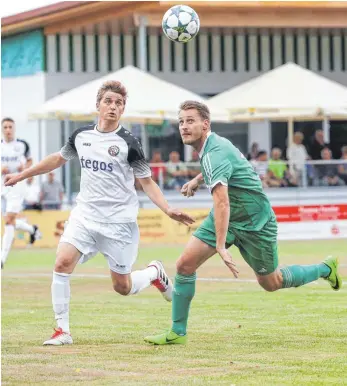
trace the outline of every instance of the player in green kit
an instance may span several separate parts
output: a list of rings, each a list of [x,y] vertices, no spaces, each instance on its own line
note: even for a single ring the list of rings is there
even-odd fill
[[[321,278],[326,279],[334,290],[339,290],[343,284],[338,273],[338,259],[330,257],[316,265],[294,265],[278,269],[277,242],[277,222],[269,201],[262,189],[261,181],[250,164],[241,153],[230,141],[210,131],[210,115],[207,105],[193,101],[187,101],[181,104],[179,114],[179,129],[184,144],[191,145],[199,154],[202,173],[183,186],[181,192],[188,197],[193,196],[198,188],[199,182],[205,181],[213,197],[213,208],[208,216],[190,239],[177,263],[177,271],[172,302],[172,327],[167,333],[146,337],[145,341],[152,344],[184,344],[187,340],[186,330],[190,304],[195,292],[196,270],[208,259],[217,252],[237,279],[238,271],[228,249],[233,244],[238,247],[243,258],[254,271],[259,284],[267,291],[274,291],[284,288],[301,286]]]

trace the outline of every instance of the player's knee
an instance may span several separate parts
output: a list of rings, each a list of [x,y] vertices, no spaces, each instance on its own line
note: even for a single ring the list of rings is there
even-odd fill
[[[66,273],[71,273],[71,267],[72,263],[70,259],[57,256],[56,262],[55,263],[54,270],[55,272]]]
[[[178,274],[185,275],[191,275],[196,272],[196,267],[188,261],[182,257],[176,262],[176,269]]]
[[[114,286],[113,287],[114,291],[123,296],[127,296],[129,293],[131,289],[129,283],[116,283],[112,285]]]
[[[268,292],[273,292],[279,289],[279,287],[276,281],[272,281],[261,279],[263,278],[258,278],[258,282],[263,289]]]
[[[16,215],[7,215],[6,218],[5,222],[7,226],[8,225],[15,225]]]

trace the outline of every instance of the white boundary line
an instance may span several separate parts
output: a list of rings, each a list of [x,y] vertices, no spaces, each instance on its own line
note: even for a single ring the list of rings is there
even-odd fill
[[[257,279],[250,279],[220,278],[210,278],[198,277],[197,281],[212,282],[216,282],[239,283],[257,283]],[[12,278],[21,278],[26,277],[30,278],[51,277],[53,274],[43,273],[10,273],[8,274],[4,272],[1,277]],[[105,278],[109,279],[111,275],[101,274],[72,274],[71,278],[92,278],[105,279]],[[309,284],[318,284],[316,281]],[[347,285],[347,281],[344,281],[343,284]]]

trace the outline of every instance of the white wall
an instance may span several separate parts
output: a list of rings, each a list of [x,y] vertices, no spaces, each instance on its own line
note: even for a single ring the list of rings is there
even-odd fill
[[[39,144],[38,125],[37,121],[28,121],[28,114],[45,102],[45,73],[41,73],[36,75],[28,76],[1,78],[1,117],[10,117],[14,119],[16,123],[16,136],[27,141],[30,146],[32,155],[34,162],[39,161]]]

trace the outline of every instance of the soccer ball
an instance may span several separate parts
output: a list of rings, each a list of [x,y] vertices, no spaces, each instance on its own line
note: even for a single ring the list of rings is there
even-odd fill
[[[197,14],[191,7],[183,5],[177,5],[172,7],[164,14],[162,22],[162,27],[165,34],[171,41],[186,43],[193,39],[198,33],[200,27],[200,23],[199,18]]]

